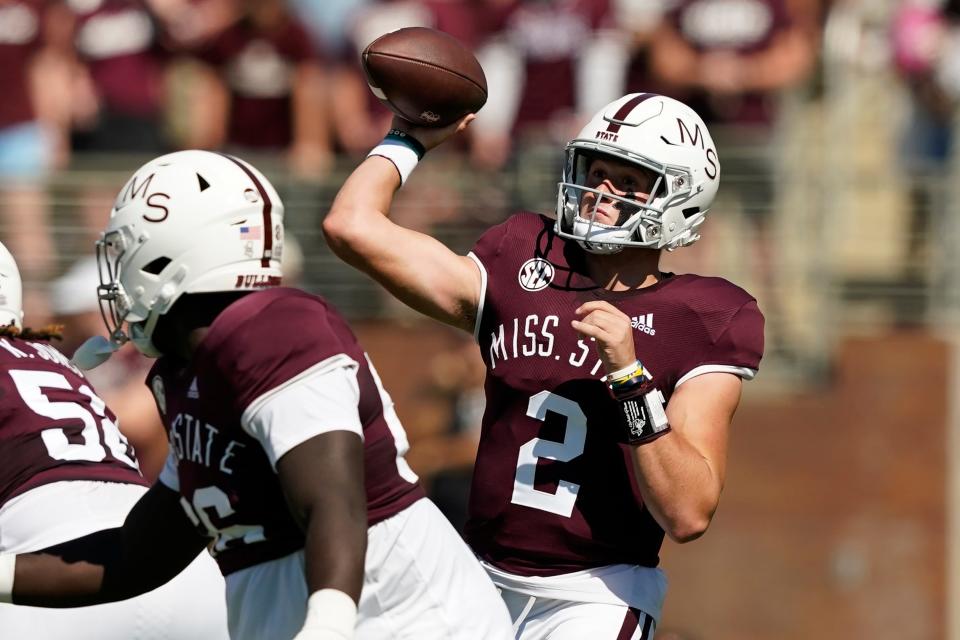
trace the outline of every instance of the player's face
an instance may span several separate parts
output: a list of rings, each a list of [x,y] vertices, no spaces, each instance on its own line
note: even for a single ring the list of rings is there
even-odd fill
[[[586,186],[604,193],[608,193],[646,203],[658,176],[653,172],[637,166],[608,158],[598,157],[591,160],[587,173]],[[584,192],[580,206],[580,217],[591,218],[595,207],[597,212],[596,220],[601,223],[611,225],[619,224],[637,210],[623,211],[627,207],[618,201],[600,196],[592,192]]]

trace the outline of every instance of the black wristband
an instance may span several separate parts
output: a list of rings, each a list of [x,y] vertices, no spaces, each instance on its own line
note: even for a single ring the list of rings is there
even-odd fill
[[[625,442],[632,445],[641,445],[656,439],[670,431],[671,427],[662,411],[651,410],[650,401],[659,402],[659,392],[654,390],[642,398],[619,400],[622,431]]]
[[[385,137],[385,140],[394,140],[410,148],[417,154],[418,160],[422,160],[426,152],[426,149],[422,143],[407,133],[397,129],[390,129]]]

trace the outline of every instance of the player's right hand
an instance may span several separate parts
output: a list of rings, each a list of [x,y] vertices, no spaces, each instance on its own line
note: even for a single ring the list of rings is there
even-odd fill
[[[416,125],[398,116],[394,116],[391,124],[391,128],[403,131],[421,143],[427,151],[438,146],[455,134],[466,129],[475,118],[476,114],[468,114],[459,120],[445,127],[425,127]]]

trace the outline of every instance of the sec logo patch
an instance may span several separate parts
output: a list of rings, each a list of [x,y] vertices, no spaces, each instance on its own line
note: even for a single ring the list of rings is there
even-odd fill
[[[555,274],[555,268],[550,262],[541,258],[534,258],[525,262],[519,270],[518,279],[520,285],[524,290],[533,292],[541,290],[547,287],[551,284]]]

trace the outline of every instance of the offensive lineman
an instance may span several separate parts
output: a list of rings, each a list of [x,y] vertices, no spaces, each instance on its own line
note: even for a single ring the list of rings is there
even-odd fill
[[[74,358],[89,367],[103,361],[118,342],[128,340],[157,361],[148,378],[170,438],[171,450],[164,472],[121,527],[103,533],[110,552],[78,564],[56,553],[0,557],[0,594],[12,592],[14,603],[59,606],[124,598],[162,583],[209,545],[226,579],[230,634],[233,639],[370,640],[386,638],[503,639],[511,637],[508,615],[490,580],[450,524],[427,498],[405,460],[406,436],[373,365],[340,315],[321,298],[280,285],[284,210],[274,188],[259,171],[240,159],[204,151],[185,151],[159,157],[140,168],[120,193],[98,246],[102,284],[98,289],[113,340],[82,346]]]

